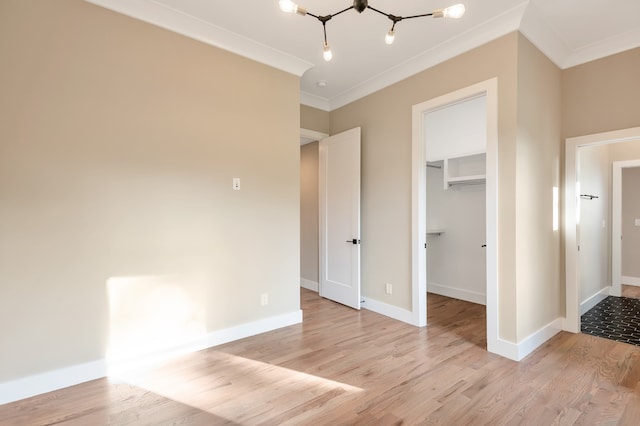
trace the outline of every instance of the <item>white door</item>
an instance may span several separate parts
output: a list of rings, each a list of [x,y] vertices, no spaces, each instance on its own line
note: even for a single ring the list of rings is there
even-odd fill
[[[319,144],[319,156],[320,160],[319,173],[320,208],[319,222],[320,238],[320,281],[319,292],[321,296],[360,310],[360,139],[361,133],[360,128],[355,128],[322,140]]]

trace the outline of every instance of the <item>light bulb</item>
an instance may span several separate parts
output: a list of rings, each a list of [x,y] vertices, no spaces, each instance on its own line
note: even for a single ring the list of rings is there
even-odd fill
[[[279,6],[281,10],[282,11],[288,13],[294,13],[300,15],[305,16],[307,13],[306,9],[303,8],[297,5],[297,4],[290,0],[279,0]]]
[[[385,38],[385,42],[387,45],[391,45],[394,41],[395,37],[395,33],[393,29],[392,29],[386,34]]]
[[[323,53],[323,57],[325,61],[331,61],[332,57],[332,52],[329,45],[326,43],[324,44]]]
[[[455,19],[459,18],[463,16],[465,12],[465,8],[464,4],[458,4],[448,7],[443,10],[443,16],[446,18],[451,18]]]
[[[279,0],[279,6],[281,10],[282,11],[288,13],[295,13],[297,9],[297,6],[293,1],[289,0]]]

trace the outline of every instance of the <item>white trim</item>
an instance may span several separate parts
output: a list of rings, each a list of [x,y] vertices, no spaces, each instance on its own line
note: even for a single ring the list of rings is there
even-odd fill
[[[547,57],[556,65],[563,70],[563,64],[572,51],[563,38],[549,25],[536,6],[533,2],[528,2],[529,4],[520,24],[519,31]]]
[[[362,297],[362,301],[361,308],[363,308],[391,318],[397,320],[413,325],[417,325],[414,322],[414,317],[411,311],[392,305],[369,298],[365,297]]]
[[[640,286],[640,277],[621,276],[621,283],[625,285],[638,286]]]
[[[428,292],[469,302],[484,305],[486,305],[486,295],[484,294],[468,290],[448,286],[444,286],[439,284],[429,282],[427,286]]]
[[[563,318],[557,318],[557,319],[544,326],[518,343],[515,343],[498,338],[495,344],[496,349],[495,353],[499,353],[500,355],[515,361],[520,361],[530,354],[547,341],[563,329]]]
[[[152,0],[84,0],[94,4],[157,26],[264,64],[300,77],[314,65],[295,56],[275,49],[251,39],[205,21],[201,19]]]
[[[300,103],[307,106],[322,110],[327,112],[331,112],[331,107],[330,103],[328,99],[308,92],[300,91]]]
[[[309,142],[318,141],[319,141],[329,136],[329,135],[325,133],[312,130],[303,128],[300,128],[300,138],[303,139],[309,140]]]
[[[611,295],[620,297],[622,294],[622,168],[640,167],[640,161],[639,159],[624,161],[616,161],[612,163],[612,192],[611,211],[612,216],[611,221],[612,225],[611,236],[611,260],[612,286]]]
[[[427,314],[426,301],[426,208],[426,150],[424,134],[424,115],[431,110],[482,94],[486,94],[487,110],[486,182],[486,201],[487,284],[486,295],[487,317],[487,351],[506,356],[502,351],[506,349],[499,343],[498,292],[498,240],[497,236],[498,212],[498,160],[497,156],[498,140],[498,82],[496,77],[482,82],[416,105],[412,106],[412,259],[412,320],[415,325],[425,326]]]
[[[564,69],[592,61],[638,47],[640,39],[640,29],[636,29],[611,37],[605,39],[578,49],[573,50],[564,60],[561,68]]]
[[[579,195],[576,190],[578,174],[578,151],[580,147],[631,141],[640,139],[640,127],[569,138],[565,142],[565,168],[564,181],[565,189],[563,201],[564,217],[565,262],[566,286],[566,316],[564,324],[564,330],[576,333],[580,332],[580,311],[579,307],[580,281],[577,246],[577,207],[579,203]],[[614,268],[612,266],[612,285],[616,280]]]
[[[517,356],[516,361],[520,361],[550,339],[559,332],[562,331],[563,325],[563,318],[557,318],[530,335],[517,344]]]
[[[607,297],[609,296],[610,290],[611,287],[607,286],[588,298],[580,304],[580,315],[582,315],[591,309]]]
[[[90,362],[25,377],[7,382],[0,383],[0,405],[27,398],[40,394],[64,388],[88,381],[98,379],[106,376],[107,370],[107,364],[105,360],[99,360]]]
[[[119,360],[110,360],[104,359],[59,369],[13,380],[8,382],[0,383],[0,404],[8,403],[107,376],[116,375],[121,372],[156,363],[176,356],[194,352],[295,324],[301,323],[303,316],[302,311],[298,310],[229,328],[212,332],[205,336],[188,344],[133,359]]]
[[[315,281],[309,280],[301,277],[300,280],[300,285],[301,287],[312,291],[317,292],[319,291],[319,283]]]

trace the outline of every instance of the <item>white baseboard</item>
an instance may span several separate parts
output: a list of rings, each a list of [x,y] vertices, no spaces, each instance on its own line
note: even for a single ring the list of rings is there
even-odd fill
[[[488,348],[489,351],[515,361],[520,361],[555,335],[562,330],[563,322],[563,318],[558,318],[525,338],[516,344],[499,338],[495,347]]]
[[[640,278],[638,277],[622,276],[621,279],[621,283],[625,285],[640,286]]]
[[[104,359],[68,367],[13,380],[8,382],[0,383],[0,405],[31,397],[40,394],[60,389],[106,376],[117,375],[140,366],[148,366],[160,361],[164,361],[173,357],[205,349],[222,344],[292,325],[302,323],[303,312],[299,310],[212,332],[190,343],[133,359],[119,360]]]
[[[427,291],[436,294],[461,300],[467,301],[473,303],[479,304],[486,305],[486,295],[481,293],[471,291],[442,285],[434,283],[428,283],[427,287]]]
[[[580,314],[581,316],[603,300],[610,294],[609,292],[611,287],[607,286],[588,298],[580,304]]]
[[[300,285],[301,287],[312,291],[317,292],[319,291],[319,283],[315,281],[309,280],[301,277],[300,280]]]
[[[100,378],[105,377],[107,373],[107,364],[104,359],[33,375],[3,383],[0,383],[0,405],[71,386],[88,381]]]
[[[381,314],[386,316],[412,325],[416,325],[413,320],[413,314],[411,311],[369,298],[363,297],[363,302],[361,305],[362,308]]]

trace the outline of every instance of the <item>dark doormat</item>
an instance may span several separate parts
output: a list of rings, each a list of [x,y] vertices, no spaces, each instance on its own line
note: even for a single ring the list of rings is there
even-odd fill
[[[583,333],[640,346],[640,299],[621,297],[609,296],[581,316],[581,332]]]

